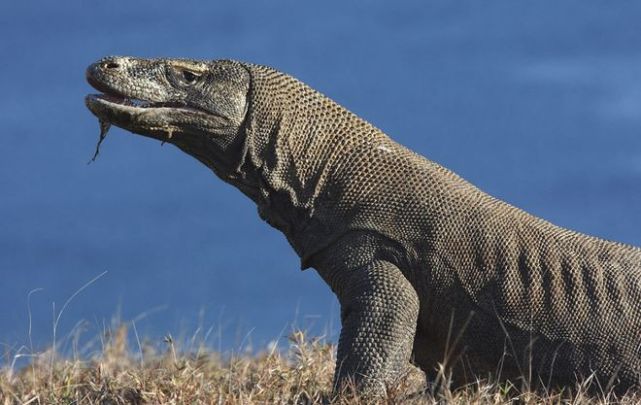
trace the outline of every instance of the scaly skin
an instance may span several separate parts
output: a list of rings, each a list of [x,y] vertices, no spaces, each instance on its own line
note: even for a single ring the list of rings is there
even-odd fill
[[[342,325],[335,378],[335,388],[353,378],[363,390],[379,392],[402,374],[411,359],[433,379],[439,362],[458,384],[489,375],[501,379],[529,378],[533,384],[566,385],[593,374],[602,385],[611,384],[618,392],[639,387],[641,371],[641,249],[607,241],[559,228],[483,193],[457,175],[394,142],[376,128],[295,79],[269,68],[240,62],[110,57],[91,65],[86,72],[90,84],[107,95],[86,97],[87,106],[102,122],[113,124],[135,133],[171,143],[196,158],[256,202],[260,216],[283,233],[301,258],[302,268],[314,267],[336,294],[341,304]]]

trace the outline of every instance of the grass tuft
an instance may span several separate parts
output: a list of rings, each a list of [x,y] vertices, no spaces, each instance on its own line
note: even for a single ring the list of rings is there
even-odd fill
[[[416,369],[411,369],[402,380],[387,389],[385,397],[376,399],[363,397],[348,387],[337,397],[331,395],[335,348],[319,339],[309,338],[299,331],[290,334],[288,350],[282,351],[272,349],[256,355],[248,354],[224,356],[201,347],[192,352],[182,352],[170,336],[166,336],[164,350],[158,350],[144,345],[133,351],[128,346],[128,331],[126,326],[121,326],[105,336],[102,350],[88,359],[54,356],[54,349],[33,356],[32,363],[17,371],[8,366],[0,369],[0,405],[27,404],[98,404],[105,405],[128,404],[308,404],[316,403],[357,404],[613,404],[639,404],[641,397],[632,394],[624,397],[616,397],[612,392],[591,397],[584,385],[577,384],[573,394],[554,392],[541,393],[517,390],[514,385],[481,381],[453,391],[443,387],[433,394],[426,388],[423,373]]]

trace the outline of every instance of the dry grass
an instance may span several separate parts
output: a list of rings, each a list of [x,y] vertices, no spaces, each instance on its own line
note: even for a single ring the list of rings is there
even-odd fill
[[[181,354],[171,339],[166,340],[166,349],[159,352],[143,346],[138,356],[127,347],[127,329],[122,325],[107,339],[101,352],[90,359],[68,359],[55,357],[53,351],[38,354],[32,363],[14,373],[9,365],[0,371],[0,405],[17,404],[268,404],[329,403],[350,404],[373,403],[395,404],[400,403],[423,404],[443,403],[462,404],[535,404],[640,403],[640,397],[616,398],[613,394],[590,397],[580,385],[571,396],[554,393],[545,394],[518,390],[514,387],[503,384],[480,383],[453,391],[444,388],[435,396],[425,393],[423,374],[413,369],[398,385],[389,388],[385,398],[369,399],[347,392],[337,397],[331,397],[331,382],[336,352],[332,346],[315,339],[307,339],[301,331],[291,334],[289,348],[286,352],[272,351],[257,355],[230,356],[223,360],[220,354],[204,350]]]

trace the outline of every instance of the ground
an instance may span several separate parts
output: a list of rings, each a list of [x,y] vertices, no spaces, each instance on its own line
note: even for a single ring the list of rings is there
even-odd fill
[[[180,350],[172,338],[166,336],[163,350],[152,349],[152,345],[140,344],[130,348],[127,343],[128,329],[121,325],[100,339],[102,349],[90,358],[80,358],[74,355],[64,356],[51,349],[35,356],[32,363],[16,370],[9,361],[0,371],[0,405],[21,404],[239,404],[293,403],[297,404],[320,403],[355,404],[374,403],[395,404],[399,403],[418,404],[452,403],[457,404],[595,404],[618,403],[635,404],[641,402],[641,396],[617,397],[610,393],[588,395],[584,384],[575,386],[572,394],[555,392],[533,392],[524,387],[488,382],[482,382],[455,390],[443,389],[436,393],[427,393],[421,371],[410,369],[406,377],[396,387],[390,387],[385,398],[373,399],[346,392],[338,396],[331,395],[331,384],[335,358],[335,347],[317,338],[310,338],[300,331],[291,333],[288,350],[280,351],[273,348],[257,354],[220,354],[203,347]]]

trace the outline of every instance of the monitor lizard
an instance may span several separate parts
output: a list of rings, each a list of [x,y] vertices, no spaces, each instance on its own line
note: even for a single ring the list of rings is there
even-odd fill
[[[107,57],[89,66],[86,75],[90,84],[104,94],[86,96],[86,105],[101,121],[103,139],[110,124],[171,144],[202,162],[223,180],[235,186],[257,204],[260,217],[284,234],[301,259],[302,268],[315,268],[340,301],[342,327],[338,344],[335,387],[354,380],[361,390],[379,391],[404,373],[411,360],[434,379],[440,366],[456,385],[487,376],[512,380],[523,378],[546,385],[571,385],[589,376],[620,391],[638,388],[641,377],[641,249],[560,228],[488,195],[449,170],[396,143],[377,128],[296,79],[268,67],[228,60],[148,59],[129,57]]]

